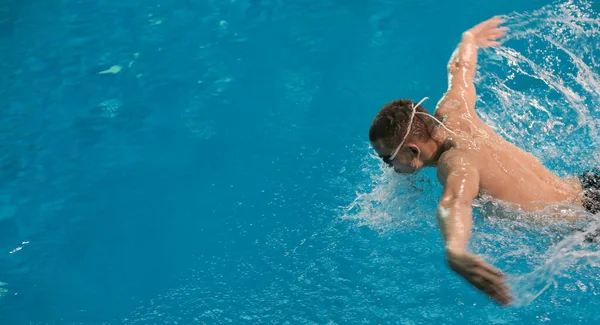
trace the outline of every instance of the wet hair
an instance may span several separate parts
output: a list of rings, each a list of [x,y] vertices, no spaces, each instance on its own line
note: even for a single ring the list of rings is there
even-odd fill
[[[369,140],[372,142],[382,140],[386,147],[392,149],[400,144],[406,133],[413,111],[413,106],[417,104],[411,100],[403,99],[399,99],[386,104],[380,111],[374,119],[369,130]],[[416,140],[427,140],[431,138],[431,132],[435,126],[435,120],[425,117],[421,114],[416,114],[413,119],[409,135],[407,139]],[[430,114],[420,104],[415,111]]]

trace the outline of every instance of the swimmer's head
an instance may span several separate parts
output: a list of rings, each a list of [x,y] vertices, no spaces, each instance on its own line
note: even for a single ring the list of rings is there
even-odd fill
[[[432,140],[432,133],[435,128],[435,121],[425,116],[430,114],[420,105],[410,100],[396,100],[385,105],[380,111],[374,119],[369,131],[369,138],[372,145],[377,153],[388,166],[393,167],[396,172],[405,174],[418,172],[425,164],[422,155],[423,147]]]

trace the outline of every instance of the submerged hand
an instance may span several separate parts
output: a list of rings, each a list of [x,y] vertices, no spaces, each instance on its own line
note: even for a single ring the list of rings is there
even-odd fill
[[[460,275],[478,289],[486,294],[495,301],[505,306],[511,303],[512,299],[508,288],[504,282],[504,275],[501,271],[484,261],[480,257],[466,252],[463,251],[459,252],[448,252],[447,257],[450,268]]]
[[[463,39],[471,41],[477,46],[483,48],[499,46],[501,44],[497,40],[505,35],[508,29],[509,28],[503,27],[499,27],[504,21],[500,17],[496,16],[477,25],[467,31],[463,35]]]

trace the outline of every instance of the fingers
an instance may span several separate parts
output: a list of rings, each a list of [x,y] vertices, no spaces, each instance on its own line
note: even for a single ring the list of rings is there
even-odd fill
[[[489,41],[487,42],[486,42],[482,45],[479,46],[483,48],[497,47],[501,45],[501,43],[496,41]]]
[[[482,260],[478,260],[476,267],[474,269],[474,273],[478,275],[482,278],[484,282],[490,286],[500,286],[508,290],[504,284],[505,275],[498,269],[487,263]]]
[[[471,259],[472,262],[470,266],[472,267],[473,273],[481,273],[479,274],[488,278],[491,277],[504,278],[504,273],[490,264],[485,262],[481,257],[477,256],[473,256]]]
[[[510,304],[513,300],[513,298],[511,297],[509,289],[502,283],[502,284],[492,287],[492,291],[491,292],[488,296],[499,303],[505,306]]]
[[[511,295],[510,296],[510,291],[503,283],[502,286],[496,289],[496,293],[493,297],[494,300],[497,301],[503,305],[506,306],[512,303],[513,299]]]
[[[490,31],[488,35],[488,39],[497,39],[502,37],[505,36],[508,29],[507,27],[503,27],[499,28],[496,28]]]
[[[496,281],[492,280],[492,281],[485,283],[485,282],[481,284],[484,286],[484,291],[489,297],[503,305],[507,305],[512,302],[512,298],[510,295],[510,290],[505,284],[503,280]]]
[[[503,290],[505,291],[495,291],[490,293],[486,293],[490,298],[504,306],[506,306],[512,303],[513,299],[509,294],[507,290]]]
[[[484,22],[485,23],[487,24],[487,27],[495,27],[505,22],[500,16],[495,16],[491,18]]]
[[[482,22],[474,27],[473,26],[473,30],[477,30],[478,31],[486,29],[495,28],[501,24],[505,22],[499,17],[501,16],[495,16],[483,22]]]
[[[498,16],[496,16],[481,23],[477,25],[463,34],[463,38],[466,35],[471,35],[475,42],[477,46],[485,48],[492,47],[496,47],[500,45],[500,44],[497,40],[505,36],[509,28],[503,27],[498,27],[505,21]]]
[[[512,299],[510,295],[510,291],[504,281],[504,274],[499,270],[481,259],[480,257],[468,254],[463,256],[454,263],[451,263],[451,268],[464,278],[476,288],[483,292],[495,301],[503,305],[507,305],[511,303]]]
[[[493,278],[487,278],[484,276],[477,274],[475,274],[467,278],[467,279],[472,285],[487,295],[492,299],[497,302],[503,305],[507,305],[512,302],[512,298],[510,295],[510,291],[503,281],[497,277]]]
[[[487,263],[482,260],[481,260],[479,261],[478,262],[478,266],[482,268],[484,271],[497,277],[504,278],[504,273],[490,264]]]
[[[512,299],[510,296],[510,291],[504,282],[504,276],[492,275],[490,276],[491,273],[482,272],[481,279],[481,284],[484,288],[484,292],[493,299],[498,302],[504,305],[508,304]]]

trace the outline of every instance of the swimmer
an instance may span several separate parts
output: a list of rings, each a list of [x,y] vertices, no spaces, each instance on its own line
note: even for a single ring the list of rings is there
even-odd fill
[[[598,170],[585,173],[579,178],[562,179],[545,168],[537,158],[505,140],[479,118],[475,110],[476,94],[473,79],[476,72],[478,49],[499,46],[498,40],[506,34],[508,28],[500,27],[503,22],[499,17],[493,17],[464,32],[461,41],[448,62],[449,88],[438,103],[433,117],[421,105],[410,100],[396,100],[385,105],[373,120],[369,133],[370,142],[381,159],[398,173],[413,174],[425,167],[436,167],[438,178],[444,189],[437,210],[437,217],[445,247],[445,257],[449,268],[501,305],[508,305],[513,301],[502,272],[467,250],[472,224],[472,201],[482,194],[515,206],[526,211],[537,211],[551,204],[563,203],[580,206],[594,214],[600,210],[599,202],[600,174]]]

